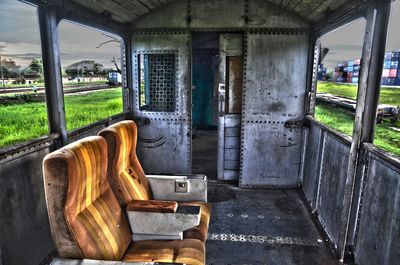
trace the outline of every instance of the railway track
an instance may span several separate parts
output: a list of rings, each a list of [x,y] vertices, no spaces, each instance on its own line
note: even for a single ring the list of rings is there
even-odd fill
[[[113,88],[119,87],[117,86],[110,86],[106,84],[93,84],[91,85],[82,85],[84,86],[69,85],[64,87],[64,93],[67,94],[97,90]],[[32,88],[28,87],[25,87],[21,88],[8,88],[5,90],[0,90],[0,95],[3,95],[20,93],[33,92]],[[44,87],[38,87],[37,90],[38,93],[43,93],[45,92]]]
[[[317,93],[317,101],[324,103],[329,104],[335,107],[341,108],[349,111],[355,113],[357,101],[355,100],[338,96],[332,94],[326,93]],[[384,118],[389,118],[393,122],[397,122],[399,118],[400,110],[399,106],[396,106],[384,104],[378,104],[378,113],[377,122],[381,123]]]

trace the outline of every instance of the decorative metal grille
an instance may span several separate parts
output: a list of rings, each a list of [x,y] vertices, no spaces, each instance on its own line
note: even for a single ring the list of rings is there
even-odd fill
[[[175,103],[176,93],[175,88],[176,80],[176,55],[171,53],[167,54],[139,54],[140,73],[139,77],[140,93],[140,110],[160,112],[173,112],[175,109]]]

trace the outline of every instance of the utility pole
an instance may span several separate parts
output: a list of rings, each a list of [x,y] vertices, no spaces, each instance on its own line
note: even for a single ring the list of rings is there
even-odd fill
[[[3,73],[2,60],[1,55],[0,58],[0,66],[1,76],[3,89],[5,92],[6,88],[5,90],[4,76]]]

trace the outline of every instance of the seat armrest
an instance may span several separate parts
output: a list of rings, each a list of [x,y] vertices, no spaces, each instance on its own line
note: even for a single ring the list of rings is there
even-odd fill
[[[93,260],[86,259],[82,260],[75,260],[69,259],[55,258],[50,265],[152,265],[155,263],[153,262],[133,262],[113,261]]]
[[[198,174],[196,175],[146,175],[147,177],[155,200],[164,200],[169,201],[169,200],[181,202],[196,201],[207,202],[207,176]]]
[[[200,206],[178,206],[175,212],[170,211],[171,206],[177,204],[173,201],[169,207],[164,207],[164,209],[169,209],[170,212],[162,212],[148,211],[152,207],[139,205],[139,208],[135,200],[132,207],[128,204],[127,209],[127,213],[132,232],[132,237],[133,241],[150,240],[179,240],[183,239],[183,231],[199,225],[201,215]],[[153,200],[148,202],[154,202]]]
[[[130,201],[127,205],[127,211],[147,212],[164,213],[175,213],[178,207],[178,203],[174,201],[170,201],[150,200],[147,201],[143,200],[133,200],[135,201]]]

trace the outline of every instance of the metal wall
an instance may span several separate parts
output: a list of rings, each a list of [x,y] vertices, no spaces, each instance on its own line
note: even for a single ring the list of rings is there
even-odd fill
[[[138,127],[138,133],[139,137],[137,150],[139,158],[146,173],[168,173],[172,174],[177,173],[185,174],[191,171],[191,90],[190,45],[191,35],[185,32],[165,34],[150,33],[140,33],[134,34],[132,39],[134,74],[134,110],[136,116],[147,118],[150,122],[146,124],[140,124]],[[175,93],[174,97],[175,103],[175,110],[171,112],[162,112],[141,110],[139,103],[139,91],[140,85],[138,79],[139,67],[137,58],[139,54],[157,54],[160,53],[175,53],[177,62],[176,61]]]
[[[288,12],[282,10],[261,0],[245,0],[235,1],[234,6],[230,0],[190,0],[171,3],[162,8],[163,16],[158,10],[137,21],[131,31],[138,33],[153,33],[159,32],[164,36],[174,36],[177,31],[186,32],[196,31],[237,32],[243,32],[245,36],[244,72],[247,79],[243,81],[242,118],[241,144],[240,185],[245,186],[284,187],[297,187],[299,182],[301,164],[302,130],[298,128],[285,128],[286,121],[301,120],[304,115],[304,106],[309,36],[308,38],[309,25],[306,21]],[[142,148],[140,152],[142,157],[147,156]],[[157,44],[158,40],[154,39],[148,41]],[[149,171],[152,167],[151,163],[146,166]],[[226,165],[235,169],[238,165]],[[178,46],[184,45],[176,42]],[[185,16],[182,10],[186,10]],[[265,172],[271,173],[265,176]],[[168,20],[173,17],[172,21]]]
[[[0,244],[3,262],[5,265],[38,265],[54,248],[51,237],[47,214],[42,177],[42,163],[44,156],[50,152],[50,147],[54,141],[50,139],[47,141],[40,141],[37,146],[19,150],[21,153],[0,160]]]
[[[400,258],[400,164],[398,159],[389,157],[376,149],[371,147],[365,148],[367,153],[366,169],[364,177],[360,211],[358,222],[358,229],[356,230],[355,257],[356,262],[363,265],[376,264],[388,265],[399,264]]]
[[[343,225],[340,221],[344,202],[344,193],[346,182],[346,177],[351,143],[349,137],[340,134],[328,128],[317,122],[312,120],[309,127],[307,128],[308,136],[305,144],[306,148],[304,162],[303,185],[303,191],[314,212],[316,212],[319,220],[328,236],[331,240],[335,248],[339,253],[342,249],[344,244],[344,236]]]
[[[390,156],[369,144],[364,144],[363,151],[365,155],[358,178],[359,183],[356,185],[352,207],[355,213],[350,220],[351,224],[351,232],[347,242],[354,250],[356,264],[364,265],[383,264],[397,264],[400,258],[400,161]],[[350,138],[340,134],[314,120],[310,120],[310,125],[306,129],[308,136],[305,143],[305,164],[304,164],[302,189],[311,206],[338,253],[342,250],[345,243],[344,232],[342,228],[344,224],[340,222],[343,209],[346,174],[350,152]]]
[[[246,46],[245,52],[243,102],[242,109],[241,161],[240,180],[240,186],[291,187],[298,187],[301,157],[302,137],[302,128],[286,128],[285,123],[289,121],[302,120],[304,115],[304,107],[308,45],[308,36],[300,32],[267,32],[265,33],[248,33],[245,42]]]

